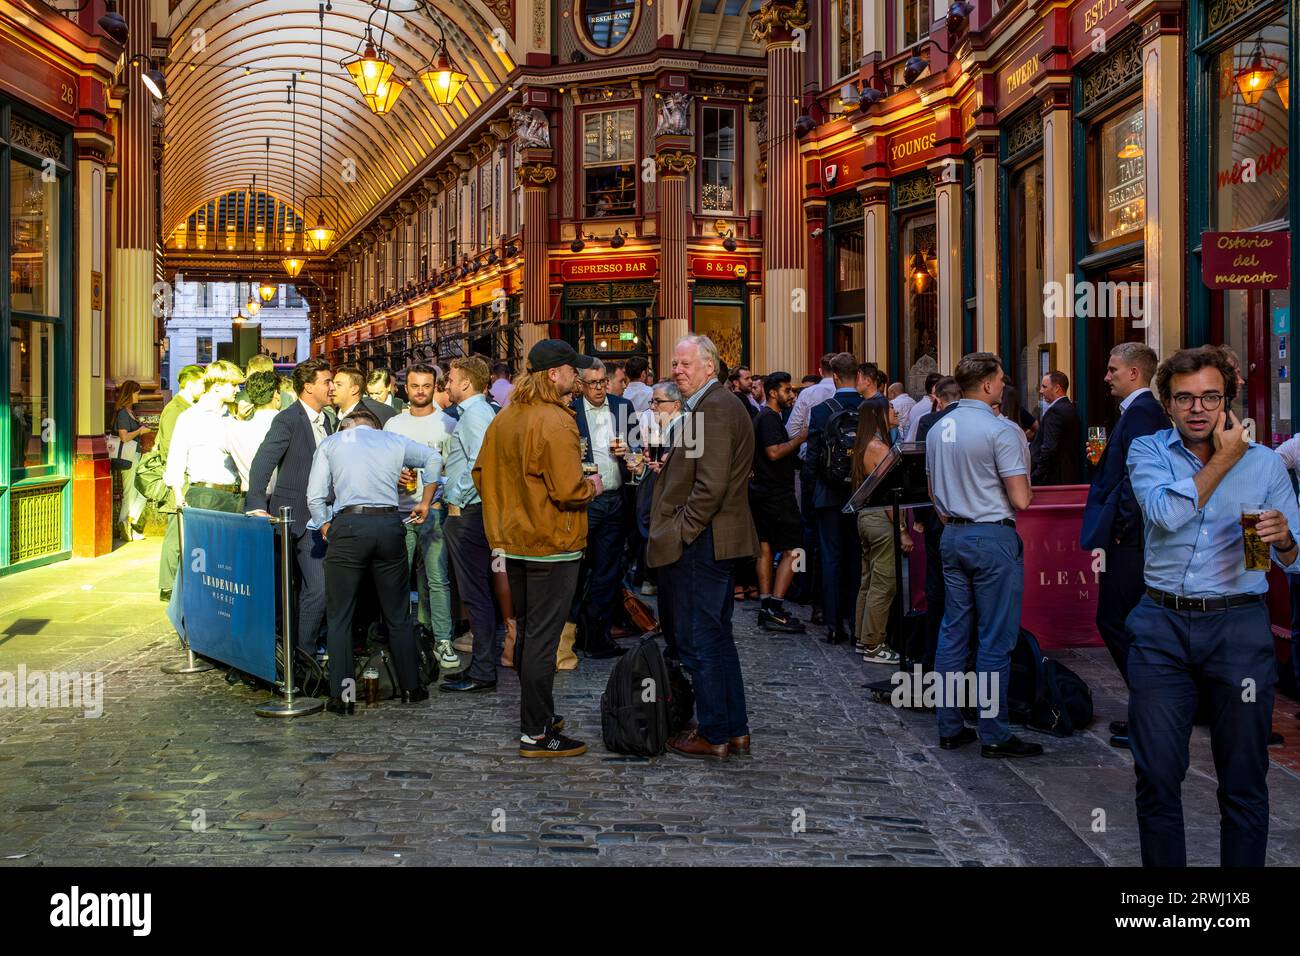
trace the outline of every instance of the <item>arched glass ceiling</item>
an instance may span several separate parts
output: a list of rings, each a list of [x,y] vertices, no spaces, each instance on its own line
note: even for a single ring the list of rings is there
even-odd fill
[[[332,224],[341,234],[377,204],[497,90],[514,68],[514,43],[496,15],[482,0],[429,0],[434,20],[419,12],[389,15],[385,49],[399,76],[410,83],[389,116],[373,115],[339,61],[354,55],[373,7],[360,0],[334,0],[324,22],[323,163],[319,161],[321,120],[320,22],[316,3],[304,0],[189,0],[178,5],[171,18],[171,46],[168,54],[163,196],[163,233],[167,235],[209,197],[239,189],[255,175],[266,179],[267,136],[270,140],[269,191],[305,210],[304,196],[320,192],[323,172],[323,190],[338,197],[341,222]],[[441,29],[452,57],[471,78],[451,106],[438,106],[415,77],[431,56]],[[296,74],[296,123],[287,92]],[[377,40],[384,14],[380,11],[373,20]],[[297,142],[296,163],[292,161],[295,124]]]

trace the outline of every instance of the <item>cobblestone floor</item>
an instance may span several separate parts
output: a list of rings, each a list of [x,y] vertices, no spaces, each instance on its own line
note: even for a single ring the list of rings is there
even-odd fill
[[[976,749],[939,751],[932,716],[872,703],[860,684],[886,675],[811,637],[771,636],[752,628],[754,604],[737,611],[737,634],[750,702],[755,757],[715,766],[668,756],[649,762],[607,755],[600,743],[599,700],[611,663],[588,661],[556,681],[557,704],[574,734],[593,745],[587,756],[561,761],[523,761],[514,754],[518,683],[507,671],[496,694],[463,698],[437,694],[420,706],[389,704],[346,720],[327,714],[287,721],[258,718],[252,707],[269,695],[226,684],[219,672],[173,677],[159,671],[179,653],[155,590],[157,542],[144,540],[98,560],[65,563],[0,580],[0,669],[103,671],[104,714],[95,720],[67,710],[0,709],[0,857],[7,865],[228,864],[487,864],[746,865],[775,863],[908,865],[1135,864],[1138,860],[1130,757],[1106,745],[1104,725],[1122,714],[1122,688],[1102,651],[1066,655],[1093,687],[1099,713],[1093,731],[1063,741],[1042,737],[1050,756],[1012,764],[981,759]],[[1185,796],[1192,862],[1217,862],[1217,814],[1207,738],[1198,730]],[[1273,806],[1272,863],[1300,862],[1300,779],[1276,764],[1270,775]],[[1300,746],[1292,703],[1282,700],[1281,711]]]

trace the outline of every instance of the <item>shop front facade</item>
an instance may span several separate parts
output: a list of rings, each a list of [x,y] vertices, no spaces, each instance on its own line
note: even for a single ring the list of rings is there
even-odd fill
[[[822,4],[835,27],[823,60],[815,127],[800,145],[811,283],[822,304],[814,346],[877,361],[917,396],[929,371],[951,372],[961,354],[977,349],[998,353],[1025,407],[1035,408],[1039,380],[1049,370],[1063,370],[1086,425],[1112,427],[1119,411],[1103,382],[1109,350],[1122,341],[1145,341],[1163,357],[1181,346],[1227,342],[1242,356],[1247,386],[1236,407],[1269,443],[1289,437],[1296,408],[1289,355],[1298,255],[1289,240],[1298,208],[1289,188],[1300,132],[1289,98],[1297,29],[1291,4],[1264,0],[1193,0],[1183,3],[1112,0],[1049,4],[977,2],[967,23],[948,24],[943,5],[903,1],[867,6],[850,24],[834,17],[836,3]]]
[[[104,437],[107,355],[105,350],[108,234],[106,164],[112,152],[109,89],[120,48],[40,4],[31,7],[0,0],[0,206],[6,219],[0,237],[0,331],[7,346],[0,381],[0,575],[72,556],[103,554],[111,545],[111,485]]]

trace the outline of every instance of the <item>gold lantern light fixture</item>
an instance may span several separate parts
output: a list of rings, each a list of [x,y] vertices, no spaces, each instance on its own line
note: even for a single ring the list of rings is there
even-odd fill
[[[290,207],[286,221],[286,232],[290,232],[283,245],[285,253],[280,260],[282,267],[289,278],[294,279],[300,274],[305,264],[305,259],[302,254],[303,242],[301,223],[296,205],[296,92],[297,76],[293,75],[287,90],[287,99],[291,106],[292,124],[291,172],[292,181]]]
[[[371,27],[368,21],[365,30],[363,50],[342,63],[363,96],[368,98],[377,94],[380,88],[389,82],[394,72],[394,66],[385,55],[381,45],[377,48],[374,42]]]
[[[1256,41],[1250,60],[1244,68],[1236,73],[1234,79],[1244,102],[1249,105],[1257,104],[1275,80],[1277,71],[1272,67],[1264,55],[1262,39],[1262,34]]]
[[[445,106],[450,105],[468,80],[468,74],[459,68],[449,54],[444,34],[439,26],[439,38],[429,63],[419,72],[419,78],[430,96],[437,104]]]
[[[364,97],[367,105],[375,115],[385,115],[391,112],[401,94],[407,88],[407,83],[396,76],[392,76],[377,88],[375,93]]]

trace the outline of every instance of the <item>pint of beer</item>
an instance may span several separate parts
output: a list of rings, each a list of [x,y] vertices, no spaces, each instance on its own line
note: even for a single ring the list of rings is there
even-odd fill
[[[1245,562],[1245,569],[1253,571],[1267,571],[1271,566],[1269,545],[1262,541],[1256,527],[1261,516],[1270,509],[1268,505],[1260,504],[1242,504],[1241,509],[1241,522],[1243,530],[1243,538]]]
[[[379,674],[376,668],[367,668],[363,674],[363,684],[366,706],[372,708],[378,706],[379,682]]]

